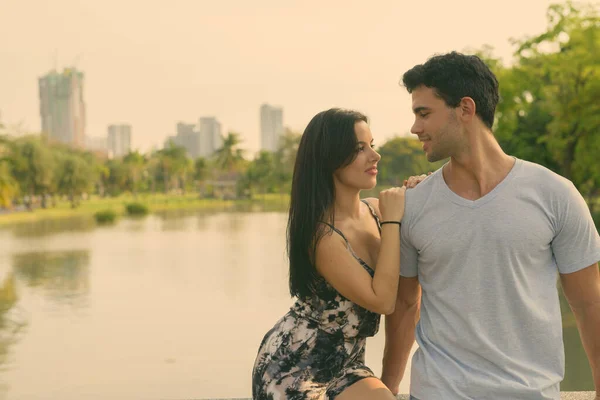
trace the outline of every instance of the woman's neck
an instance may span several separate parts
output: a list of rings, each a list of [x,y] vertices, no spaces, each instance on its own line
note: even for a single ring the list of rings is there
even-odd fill
[[[335,219],[339,221],[347,219],[356,220],[360,219],[360,190],[341,185],[336,185],[335,198],[333,206],[333,210],[335,214]]]

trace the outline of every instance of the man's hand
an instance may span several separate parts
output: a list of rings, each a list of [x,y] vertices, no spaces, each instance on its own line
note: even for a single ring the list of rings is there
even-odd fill
[[[427,175],[423,174],[422,174],[418,176],[412,176],[407,179],[406,178],[403,182],[403,186],[405,186],[408,188],[413,188],[418,184],[428,177],[428,176],[432,174],[430,171]]]
[[[398,394],[400,384],[404,374],[415,339],[414,337],[415,329],[420,313],[421,288],[417,277],[408,278],[404,277],[400,277],[399,281],[396,305],[394,313],[386,316],[385,321],[385,345],[384,350],[381,380],[394,395]]]
[[[382,376],[381,379],[382,381],[388,388],[392,393],[395,397],[396,396],[399,394],[399,385],[395,385],[391,383],[391,381],[384,376]],[[598,400],[600,399],[595,399]]]

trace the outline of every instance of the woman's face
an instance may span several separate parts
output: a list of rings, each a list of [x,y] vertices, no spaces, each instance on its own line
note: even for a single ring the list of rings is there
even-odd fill
[[[343,185],[358,189],[371,189],[377,185],[377,164],[381,157],[374,149],[372,135],[369,127],[367,123],[363,121],[359,121],[355,123],[354,128],[358,143],[356,150],[356,156],[352,163],[335,171],[334,177]]]

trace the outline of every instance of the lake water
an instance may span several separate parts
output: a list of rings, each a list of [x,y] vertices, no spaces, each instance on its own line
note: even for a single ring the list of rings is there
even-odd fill
[[[21,400],[54,399],[195,399],[215,397],[250,397],[250,374],[257,348],[264,334],[292,305],[287,289],[287,267],[285,255],[285,234],[286,214],[279,211],[163,213],[140,219],[123,219],[113,226],[97,227],[86,219],[31,224],[0,230],[0,392],[4,398]],[[562,390],[591,390],[593,386],[590,371],[571,315],[564,314],[567,368]],[[367,342],[367,364],[379,375],[384,341],[384,324],[378,335]],[[408,392],[408,370],[401,391]]]

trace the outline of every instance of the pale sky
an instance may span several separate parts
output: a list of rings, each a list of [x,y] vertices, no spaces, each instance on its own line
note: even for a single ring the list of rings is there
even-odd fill
[[[398,84],[403,72],[436,53],[492,45],[497,55],[509,61],[513,50],[508,38],[541,33],[547,28],[545,14],[550,0],[387,1],[383,0],[359,1],[317,0],[288,1],[284,0],[171,0],[162,2],[150,0],[0,0],[0,110],[4,124],[22,123],[30,131],[40,131],[38,78],[53,68],[56,59],[59,70],[75,63],[85,74],[84,96],[87,109],[86,135],[105,136],[109,123],[128,123],[132,125],[132,146],[145,152],[154,145],[161,147],[166,136],[174,134],[177,121],[195,123],[203,116],[216,116],[225,130],[239,131],[250,154],[259,148],[259,106],[264,102],[284,107],[284,125],[301,132],[314,114],[331,106],[354,108],[367,114],[376,143],[409,131],[412,120],[409,95]]]

